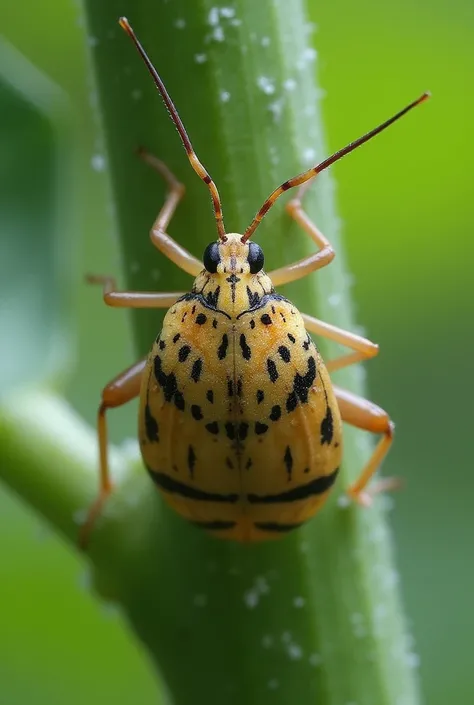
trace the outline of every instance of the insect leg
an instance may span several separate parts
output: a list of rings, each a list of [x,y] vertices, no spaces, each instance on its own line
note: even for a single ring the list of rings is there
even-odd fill
[[[103,299],[106,304],[113,307],[140,308],[168,308],[174,304],[179,297],[183,296],[183,292],[146,292],[116,291],[116,285],[115,278],[109,276],[97,275],[88,275],[85,280],[89,283],[103,285]]]
[[[383,435],[365,466],[362,470],[359,477],[347,490],[348,495],[355,501],[364,506],[370,506],[373,494],[389,489],[393,489],[400,485],[396,478],[385,478],[368,490],[367,486],[382,462],[392,444],[394,432],[394,425],[387,413],[382,409],[373,403],[348,391],[335,386],[334,390],[343,421],[363,430]]]
[[[177,207],[185,192],[185,188],[163,162],[141,148],[139,155],[163,177],[167,184],[169,189],[165,202],[158,214],[150,232],[152,244],[174,263],[189,274],[195,277],[203,268],[202,263],[187,250],[172,239],[165,231]]]
[[[273,271],[269,272],[269,276],[275,286],[285,284],[296,280],[302,278],[310,273],[326,266],[334,259],[335,253],[329,241],[311,220],[303,209],[301,200],[308,184],[304,184],[297,193],[296,197],[287,203],[286,209],[289,214],[303,229],[308,234],[320,250],[298,261]]]
[[[95,522],[101,513],[104,505],[113,488],[109,472],[108,459],[106,411],[111,408],[122,406],[139,395],[142,377],[146,363],[146,358],[143,358],[117,376],[105,386],[102,392],[102,400],[98,410],[97,425],[99,452],[99,466],[100,470],[99,481],[99,495],[90,508],[86,519],[80,530],[79,544],[82,549],[86,548]]]
[[[378,345],[363,337],[322,321],[306,314],[301,314],[305,324],[306,329],[310,332],[351,348],[354,352],[342,356],[327,362],[326,366],[329,372],[333,372],[342,368],[373,357],[377,355],[379,350]]]

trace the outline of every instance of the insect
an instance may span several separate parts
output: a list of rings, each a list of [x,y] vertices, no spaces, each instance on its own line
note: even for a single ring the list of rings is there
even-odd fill
[[[156,248],[195,279],[190,293],[117,291],[113,277],[88,277],[91,282],[102,284],[105,303],[114,307],[168,308],[161,330],[148,356],[127,369],[104,388],[98,414],[98,435],[100,454],[100,492],[82,528],[81,543],[85,546],[94,522],[112,489],[108,470],[106,412],[140,395],[139,440],[142,456],[150,476],[168,503],[185,519],[219,537],[247,542],[277,538],[302,524],[319,511],[336,479],[342,455],[342,421],[382,436],[358,479],[346,490],[352,499],[364,505],[371,504],[367,486],[392,443],[393,425],[386,412],[370,402],[331,384],[329,373],[378,354],[378,346],[364,338],[299,312],[289,300],[277,293],[273,287],[297,280],[330,264],[335,254],[328,240],[305,213],[302,204],[303,191],[313,178],[428,98],[427,92],[381,125],[312,168],[287,181],[272,192],[243,234],[226,233],[218,190],[193,149],[181,119],[163,83],[125,17],[119,22],[133,41],[154,80],[180,136],[193,169],[206,184],[212,198],[218,237],[205,250],[202,263],[165,233],[185,189],[161,161],[144,151],[141,156],[167,181],[168,195],[151,229],[151,239]],[[301,188],[285,209],[315,243],[316,253],[266,274],[262,249],[250,239],[262,219],[281,194],[295,187]],[[353,351],[325,364],[309,333],[344,344]]]

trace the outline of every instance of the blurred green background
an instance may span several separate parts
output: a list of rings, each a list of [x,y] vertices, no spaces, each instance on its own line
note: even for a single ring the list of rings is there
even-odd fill
[[[381,355],[366,366],[371,397],[389,411],[397,424],[397,439],[384,471],[405,476],[406,488],[395,497],[393,516],[401,581],[418,661],[426,702],[431,705],[472,703],[474,688],[472,656],[474,574],[472,501],[474,478],[469,457],[473,408],[470,386],[472,364],[474,289],[472,282],[474,141],[471,134],[474,116],[474,7],[471,0],[377,3],[371,0],[322,4],[308,0],[309,15],[316,25],[320,83],[326,92],[322,105],[330,150],[337,149],[430,88],[434,98],[391,131],[333,169],[340,215],[343,220],[358,320],[368,335],[381,345]],[[145,657],[130,638],[115,611],[97,604],[87,592],[87,567],[14,498],[4,491],[0,496],[2,539],[0,622],[0,705],[114,702],[154,703],[155,685]],[[36,2],[25,0],[20,4],[2,2],[2,31],[7,40],[67,94],[71,119],[66,150],[71,187],[70,207],[75,221],[63,234],[74,265],[61,275],[75,278],[78,326],[71,325],[68,397],[87,420],[93,423],[99,392],[105,381],[133,359],[126,314],[106,309],[80,279],[85,271],[119,272],[119,261],[114,239],[101,144],[91,112],[82,23],[76,6],[68,0],[43,0],[39,15]],[[33,210],[45,181],[33,160],[47,159],[25,148],[20,169],[38,176],[25,181],[24,205]],[[115,412],[110,434],[115,442],[134,434],[134,408]],[[27,234],[29,251],[19,275],[40,257],[37,232]]]

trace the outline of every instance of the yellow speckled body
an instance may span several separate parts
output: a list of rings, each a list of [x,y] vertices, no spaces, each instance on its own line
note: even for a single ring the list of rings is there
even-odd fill
[[[204,269],[195,280],[192,291],[171,307],[164,318],[163,328],[150,353],[142,380],[139,420],[139,440],[145,464],[169,504],[185,518],[220,537],[243,541],[273,539],[296,527],[314,515],[325,500],[336,477],[342,453],[341,418],[328,373],[296,307],[275,292],[268,276],[262,270],[252,275],[248,259],[250,242],[242,243],[240,234],[228,234],[225,242],[219,242],[219,263],[214,274]]]

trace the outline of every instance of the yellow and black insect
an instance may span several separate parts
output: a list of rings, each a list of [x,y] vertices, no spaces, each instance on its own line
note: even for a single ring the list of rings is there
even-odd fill
[[[119,24],[129,34],[147,66],[177,128],[193,169],[210,188],[219,238],[206,247],[202,263],[167,235],[166,230],[185,189],[162,162],[146,152],[141,156],[165,178],[170,191],[151,229],[151,242],[172,261],[196,279],[189,293],[119,292],[111,277],[89,277],[90,281],[103,284],[105,301],[109,306],[169,308],[150,354],[114,379],[104,389],[98,415],[100,458],[100,493],[82,530],[81,542],[85,544],[94,521],[111,490],[107,458],[106,410],[123,404],[140,394],[139,439],[142,456],[150,475],[168,503],[183,517],[218,537],[249,542],[276,538],[306,522],[321,507],[336,479],[342,455],[342,421],[383,436],[357,481],[347,490],[350,497],[362,504],[371,503],[366,487],[392,443],[393,425],[385,411],[368,401],[332,385],[328,373],[378,354],[378,346],[366,339],[299,312],[289,300],[275,292],[274,286],[297,280],[329,264],[335,255],[332,246],[301,208],[304,183],[371,138],[428,97],[427,93],[378,127],[314,167],[282,184],[269,196],[244,234],[225,232],[218,189],[196,155],[181,120],[161,80],[125,17]],[[318,251],[304,259],[265,274],[262,248],[249,239],[278,196],[297,186],[302,187],[286,210],[314,242]],[[309,332],[348,346],[353,352],[324,364]]]

